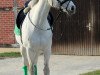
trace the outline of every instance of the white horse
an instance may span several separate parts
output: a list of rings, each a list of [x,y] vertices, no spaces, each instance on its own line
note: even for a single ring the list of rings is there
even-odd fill
[[[49,24],[47,18],[48,12],[49,14],[50,7],[55,7],[61,9],[65,12],[70,15],[74,14],[76,10],[76,6],[74,4],[71,0],[32,0],[33,4],[31,9],[28,13],[22,25],[22,36],[19,36],[15,35],[17,41],[20,45],[20,49],[21,51],[22,57],[24,64],[25,75],[27,75],[27,71],[26,70],[28,66],[28,68],[29,74],[32,75],[36,75],[36,67],[38,59],[38,57],[41,51],[43,51],[44,55],[44,75],[50,75],[49,65],[49,61],[51,53],[52,39],[52,32]]]

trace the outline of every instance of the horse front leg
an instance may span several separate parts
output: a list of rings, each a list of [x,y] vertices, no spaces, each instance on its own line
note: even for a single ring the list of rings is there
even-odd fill
[[[28,61],[27,57],[26,48],[22,46],[20,46],[20,53],[21,51],[22,58],[24,65],[23,67],[24,71],[24,75],[28,75],[28,69],[27,71],[28,67]]]
[[[50,57],[51,53],[51,49],[47,50],[45,50],[44,53],[44,75],[50,75],[49,62]]]
[[[37,66],[38,54],[37,52],[32,49],[34,48],[27,48],[27,52],[29,65],[29,74],[32,75],[37,75]]]

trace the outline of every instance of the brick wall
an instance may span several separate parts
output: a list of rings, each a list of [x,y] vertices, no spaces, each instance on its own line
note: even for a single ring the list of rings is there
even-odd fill
[[[25,0],[17,0],[18,6],[19,7],[23,7],[25,2]]]
[[[0,25],[0,44],[9,44],[14,43],[14,36],[13,32],[14,26],[14,13],[11,11],[3,11],[1,12],[0,13],[0,22],[1,20]]]
[[[13,7],[13,0],[0,0],[0,8],[11,7]]]
[[[0,0],[0,44],[11,44],[15,43],[15,39],[13,30],[14,28],[14,14],[13,10],[14,4],[14,0]],[[18,4],[18,7],[23,7],[24,1],[25,0],[16,0]],[[9,9],[10,7],[10,10],[5,10],[7,7]]]

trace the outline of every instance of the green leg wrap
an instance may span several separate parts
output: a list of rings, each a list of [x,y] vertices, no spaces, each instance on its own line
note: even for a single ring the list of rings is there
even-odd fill
[[[24,71],[24,75],[28,75],[27,70],[27,66],[25,66],[23,67]]]
[[[23,67],[24,71],[24,75],[28,75],[27,68],[27,66],[25,66]],[[37,65],[34,65],[34,72],[35,74],[33,75],[37,75]]]
[[[37,75],[37,65],[34,65],[34,72],[35,74],[33,75]]]

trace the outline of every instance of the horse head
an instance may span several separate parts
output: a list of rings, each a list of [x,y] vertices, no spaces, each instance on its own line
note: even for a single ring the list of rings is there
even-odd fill
[[[49,0],[52,7],[55,7],[60,9],[65,12],[69,15],[75,14],[76,10],[76,7],[73,1],[71,0]]]

